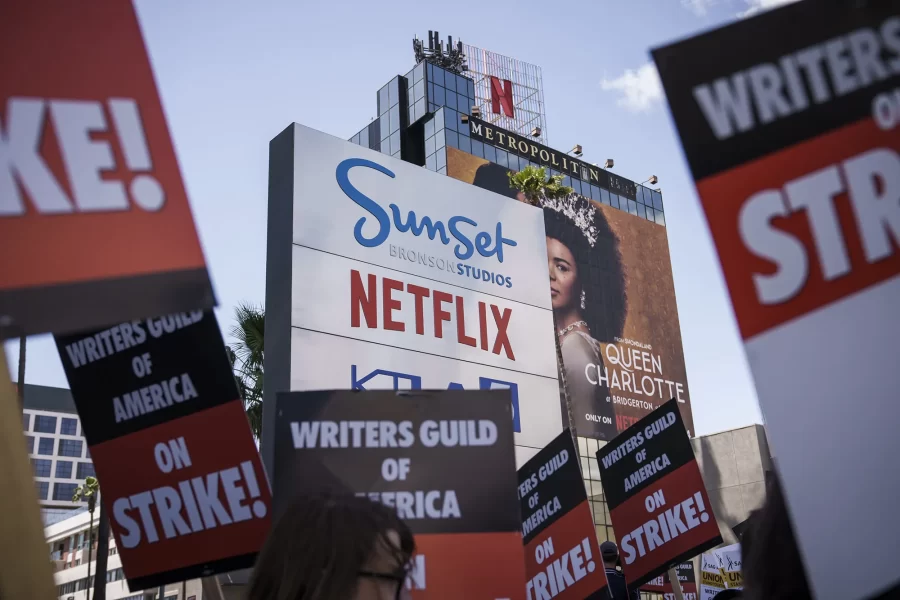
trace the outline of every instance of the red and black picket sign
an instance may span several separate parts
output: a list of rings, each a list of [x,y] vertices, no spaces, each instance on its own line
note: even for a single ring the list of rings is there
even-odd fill
[[[608,583],[600,554],[591,511],[578,463],[578,456],[570,430],[566,429],[518,470],[523,541],[525,545],[526,575],[526,600],[549,598],[561,600],[575,600],[608,598]]]
[[[639,421],[597,452],[602,484],[613,526],[618,535],[620,556],[624,575],[631,589],[638,588],[670,567],[721,543],[719,530],[682,418],[677,401],[673,399]]]
[[[674,567],[682,590],[684,600],[697,600],[698,596],[696,577],[692,561],[687,561],[678,564]],[[668,571],[651,580],[640,588],[642,592],[648,592],[659,593],[663,595],[663,600],[675,600],[675,596],[672,583],[669,576],[669,572]]]
[[[55,338],[101,487],[101,493],[130,590],[145,589],[191,578],[251,566],[270,528],[272,494],[240,399],[215,316],[211,311],[197,311],[122,323],[105,329]]]
[[[95,0],[84,3],[49,0],[6,0],[0,4],[0,56],[7,57],[0,82],[0,133],[3,150],[3,175],[0,179],[0,301],[0,339],[47,332],[70,333],[135,318],[214,307],[215,297],[133,1]]]
[[[477,598],[524,600],[525,571],[516,478],[511,397],[508,390],[467,391],[463,390],[399,392],[385,391],[318,391],[277,394],[273,483],[276,515],[287,508],[293,495],[325,491],[363,495],[396,509],[415,534],[417,552],[409,582],[414,599]]]

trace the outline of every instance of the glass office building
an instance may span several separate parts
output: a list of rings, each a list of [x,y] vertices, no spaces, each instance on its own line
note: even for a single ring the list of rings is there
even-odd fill
[[[527,152],[514,151],[507,147],[473,139],[470,134],[470,124],[463,119],[470,117],[475,101],[475,85],[472,79],[446,70],[423,60],[404,76],[397,75],[377,92],[378,117],[350,138],[351,142],[424,167],[442,174],[447,174],[447,148],[453,148],[517,172],[529,164],[542,166]],[[637,190],[632,199],[587,178],[565,173],[564,184],[586,197],[664,226],[665,214],[661,192],[634,182],[629,182]],[[562,174],[557,170],[548,168],[548,175]]]

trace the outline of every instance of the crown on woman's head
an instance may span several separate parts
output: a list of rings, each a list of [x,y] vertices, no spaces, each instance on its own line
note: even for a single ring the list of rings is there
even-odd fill
[[[583,233],[591,248],[595,245],[598,233],[595,223],[595,217],[596,209],[590,201],[580,196],[575,192],[564,197],[552,199],[541,196],[540,207],[552,210],[567,218]]]

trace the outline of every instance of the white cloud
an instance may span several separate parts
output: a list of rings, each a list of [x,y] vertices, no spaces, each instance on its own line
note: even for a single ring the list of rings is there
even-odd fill
[[[701,17],[706,15],[710,7],[718,3],[718,0],[681,0],[682,6],[692,12],[696,15]]]
[[[613,79],[604,79],[599,83],[604,91],[610,91],[622,94],[616,104],[634,112],[640,112],[648,110],[656,103],[663,99],[663,90],[657,69],[653,63],[648,63],[635,70],[628,69],[620,76]]]
[[[745,0],[749,7],[748,9],[738,14],[739,18],[746,18],[767,10],[798,1],[796,0]]]

